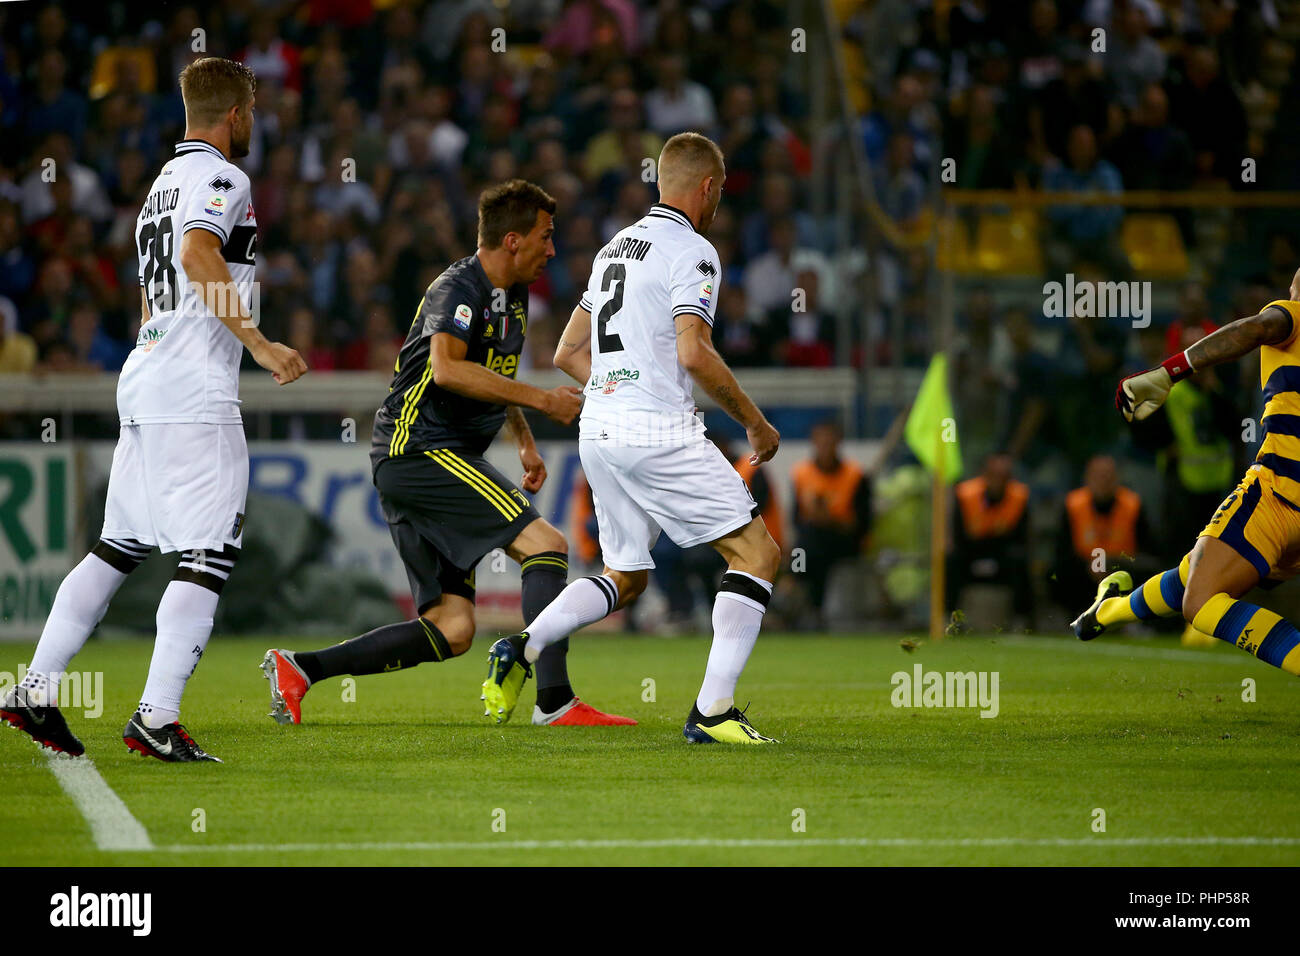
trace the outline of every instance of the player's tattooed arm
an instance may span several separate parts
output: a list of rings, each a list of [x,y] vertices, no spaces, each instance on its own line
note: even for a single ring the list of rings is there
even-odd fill
[[[554,356],[554,365],[584,386],[590,378],[591,368],[591,349],[590,345],[591,321],[591,314],[580,306],[575,308],[567,325],[562,334]]]
[[[1248,354],[1259,346],[1277,344],[1286,340],[1292,335],[1293,321],[1290,315],[1280,307],[1269,307],[1259,314],[1232,322],[1193,344],[1186,351],[1187,360],[1194,369],[1200,369],[1230,361]]]
[[[741,387],[711,342],[711,327],[698,316],[689,314],[675,316],[678,361],[705,393],[745,429],[754,452],[750,462],[756,464],[772,459],[779,445],[780,435]]]

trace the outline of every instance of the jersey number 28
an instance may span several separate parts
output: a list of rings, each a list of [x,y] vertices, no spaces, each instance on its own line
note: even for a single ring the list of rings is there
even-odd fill
[[[172,262],[174,251],[174,234],[171,218],[164,218],[156,222],[148,222],[140,230],[138,237],[139,254],[144,263],[144,289],[150,303],[150,312],[169,311],[176,307],[176,272]]]

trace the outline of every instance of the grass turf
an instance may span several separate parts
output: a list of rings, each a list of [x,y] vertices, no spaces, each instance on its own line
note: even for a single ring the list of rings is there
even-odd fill
[[[213,639],[188,690],[183,718],[198,742],[227,763],[177,766],[129,755],[119,735],[139,696],[152,647],[147,641],[93,641],[71,666],[104,673],[104,716],[88,720],[76,709],[68,717],[106,781],[149,832],[155,851],[99,851],[74,803],[63,793],[40,752],[20,733],[0,734],[8,798],[0,806],[0,837],[10,865],[655,864],[1293,865],[1300,862],[1300,821],[1267,811],[1294,802],[1300,753],[1300,687],[1293,678],[1228,647],[1184,652],[1168,641],[1098,641],[1088,645],[1056,638],[962,637],[904,652],[894,638],[763,635],[739,691],[757,728],[784,741],[780,747],[689,746],[679,733],[707,656],[706,638],[578,637],[569,658],[578,692],[595,705],[640,720],[633,728],[534,728],[527,723],[533,692],[527,687],[514,721],[498,728],[476,710],[488,641],[482,641],[462,660],[358,679],[352,703],[337,680],[321,683],[305,698],[303,726],[282,728],[267,718],[267,689],[256,664],[275,639]],[[920,663],[926,670],[999,672],[1000,713],[986,720],[974,709],[904,709],[891,705],[891,675]],[[777,846],[547,846],[545,841],[781,841]],[[1292,844],[1159,844],[1149,840],[1188,838],[1284,838]],[[31,645],[0,645],[0,671],[30,660]],[[475,844],[469,847],[358,848],[363,843]],[[813,843],[855,839],[904,841],[893,846]],[[1256,681],[1256,702],[1242,702],[1244,677]],[[1106,833],[1093,833],[1094,808],[1106,810]],[[805,813],[806,831],[792,831],[796,808]],[[655,682],[655,701],[642,700],[647,677]],[[201,808],[207,831],[191,828]],[[927,841],[992,841],[961,846]]]

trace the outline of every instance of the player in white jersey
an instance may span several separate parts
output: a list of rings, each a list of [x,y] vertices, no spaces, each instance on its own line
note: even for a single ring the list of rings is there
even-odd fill
[[[170,762],[218,760],[200,749],[179,721],[181,695],[209,639],[219,594],[239,554],[248,477],[248,459],[238,400],[238,371],[243,348],[283,386],[307,371],[298,352],[264,337],[251,317],[256,231],[248,177],[229,161],[247,155],[252,131],[255,79],[250,70],[233,61],[211,57],[194,61],[179,75],[188,129],[156,179],[137,220],[136,235],[141,291],[141,330],[119,378],[117,399],[121,430],[114,454],[101,539],[61,584],[25,679],[0,702],[0,719],[26,732],[40,745],[75,756],[85,752],[57,707],[60,677],[102,617],[121,583],[155,548],[183,556],[158,605],[154,652],[140,705],[122,736],[129,749]]]
[[[585,386],[579,445],[583,470],[592,490],[604,563],[603,574],[574,581],[521,633],[495,643],[483,697],[498,714],[511,711],[530,665],[546,646],[626,605],[644,591],[653,562],[650,551],[662,530],[680,547],[710,542],[728,563],[713,610],[714,639],[703,682],[683,731],[689,742],[774,743],[754,729],[734,701],[736,684],[755,643],[781,556],[742,478],[705,435],[692,394],[692,380],[747,430],[755,464],[769,460],[777,451],[780,436],[738,384],[710,341],[721,272],[716,250],[704,236],[720,201],[725,168],[720,148],[699,133],[681,133],[666,142],[658,163],[660,199],[645,217],[618,233],[596,257],[588,287],[562,336],[554,363]]]

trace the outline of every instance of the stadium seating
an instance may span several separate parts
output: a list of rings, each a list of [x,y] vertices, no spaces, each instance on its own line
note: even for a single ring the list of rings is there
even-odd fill
[[[1131,213],[1126,217],[1122,230],[1122,244],[1129,261],[1136,273],[1141,276],[1154,279],[1177,279],[1187,275],[1189,268],[1188,257],[1177,222],[1171,215],[1154,213],[1150,214]]]

